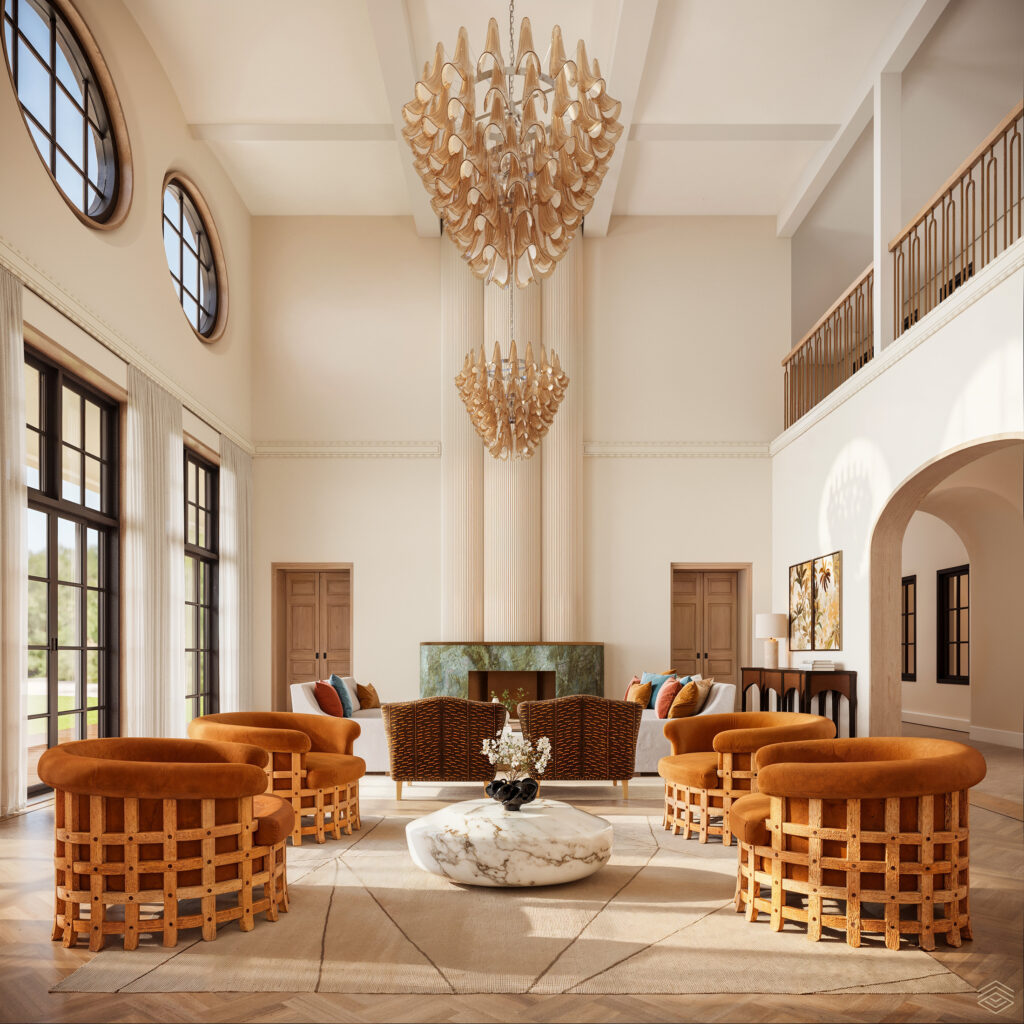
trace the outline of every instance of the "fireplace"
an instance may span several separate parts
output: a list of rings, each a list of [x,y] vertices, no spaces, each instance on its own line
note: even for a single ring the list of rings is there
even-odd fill
[[[552,671],[516,671],[490,670],[490,671],[468,671],[468,699],[476,701],[489,701],[495,693],[500,699],[506,690],[514,697],[521,688],[525,693],[523,700],[549,699],[556,696],[556,673]]]

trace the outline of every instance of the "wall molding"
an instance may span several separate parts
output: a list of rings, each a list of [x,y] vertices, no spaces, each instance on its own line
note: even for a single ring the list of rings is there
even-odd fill
[[[977,274],[905,332],[810,411],[771,442],[770,453],[773,457],[814,427],[832,412],[865,388],[976,302],[1024,267],[1024,238],[1020,238]]]
[[[584,441],[584,456],[591,458],[769,458],[771,445],[767,442],[698,441],[632,442],[599,441]]]
[[[255,445],[255,458],[310,458],[361,459],[384,458],[413,459],[439,459],[441,455],[441,441],[351,441],[326,443],[259,443]]]
[[[987,728],[975,726],[971,726],[969,735],[971,739],[1024,750],[1024,735],[1020,732]]]
[[[946,716],[908,710],[904,709],[902,713],[902,721],[911,724],[960,732],[966,734],[971,731],[970,719],[951,716]]]
[[[178,384],[174,378],[144,354],[121,333],[5,238],[0,235],[0,265],[20,280],[25,287],[103,346],[130,365],[136,366],[217,432],[227,437],[249,454],[255,453],[253,443]]]

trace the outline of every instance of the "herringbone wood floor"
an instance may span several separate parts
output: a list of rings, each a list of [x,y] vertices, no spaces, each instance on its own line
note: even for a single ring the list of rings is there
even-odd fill
[[[979,1006],[974,993],[950,995],[773,996],[753,995],[674,996],[560,996],[498,995],[456,996],[229,993],[193,995],[171,994],[129,995],[49,994],[48,989],[90,958],[87,949],[66,950],[49,940],[52,905],[52,809],[45,807],[0,823],[0,1021],[378,1021],[382,1022],[619,1021],[836,1021],[1021,1021],[1024,984],[1022,926],[1024,915],[1024,839],[1019,791],[1021,776],[1021,752],[978,743],[989,762],[991,772],[972,803],[972,909],[975,939],[956,950],[939,947],[934,957],[977,988],[997,980],[1016,992],[1015,1004],[997,1015]],[[637,780],[627,807],[616,790],[596,785],[576,788],[565,797],[593,812],[608,815],[645,812],[661,816],[658,786]],[[401,805],[402,812],[433,810],[436,804],[416,801],[414,785]],[[397,809],[397,805],[383,800],[363,803],[366,815]]]

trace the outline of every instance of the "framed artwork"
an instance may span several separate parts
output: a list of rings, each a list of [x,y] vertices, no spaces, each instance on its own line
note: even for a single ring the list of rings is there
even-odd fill
[[[821,650],[842,650],[842,551],[837,551],[791,566],[789,570],[789,650],[794,651]]]
[[[791,566],[789,572],[789,651],[811,650],[813,638],[813,561],[808,561]]]
[[[813,650],[842,650],[842,551],[837,551],[817,558],[813,562],[814,596],[814,625]]]

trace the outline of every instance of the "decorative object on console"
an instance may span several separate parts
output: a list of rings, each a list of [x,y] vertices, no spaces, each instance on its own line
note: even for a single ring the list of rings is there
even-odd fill
[[[551,743],[547,736],[540,737],[535,744],[521,736],[503,733],[499,739],[484,739],[481,751],[496,769],[505,773],[506,778],[494,780],[484,788],[487,795],[502,803],[506,810],[517,812],[522,804],[531,802],[537,795],[539,785],[532,775],[543,775],[551,756]]]
[[[356,684],[357,695],[360,707],[360,710],[366,710],[379,709],[381,705],[379,697],[375,688],[372,684]]]
[[[840,650],[842,646],[842,551],[837,551],[790,567],[789,574],[789,650],[794,651],[817,650]]]
[[[755,633],[757,637],[764,640],[764,667],[773,669],[779,667],[779,656],[778,643],[779,639],[787,639],[789,634],[789,619],[785,614],[759,613],[756,617]]]
[[[504,62],[496,19],[490,19],[483,54],[472,63],[467,30],[460,27],[454,57],[449,61],[440,42],[416,87],[414,99],[404,105],[402,134],[412,151],[414,166],[430,196],[431,206],[476,276],[503,287],[513,282],[521,288],[548,275],[567,249],[593,203],[623,129],[617,119],[622,105],[608,96],[597,61],[589,62],[583,40],[578,43],[575,62],[566,58],[559,26],[553,28],[547,75],[534,48],[529,18],[521,19],[518,51],[514,46],[514,0],[509,5],[509,63]]]
[[[667,711],[666,717],[670,720],[691,717],[699,714],[710,693],[715,681],[713,677],[706,679],[692,679],[682,686]]]
[[[341,698],[335,687],[324,681],[315,681],[314,696],[318,705],[324,713],[333,717],[345,718],[345,713]]]

